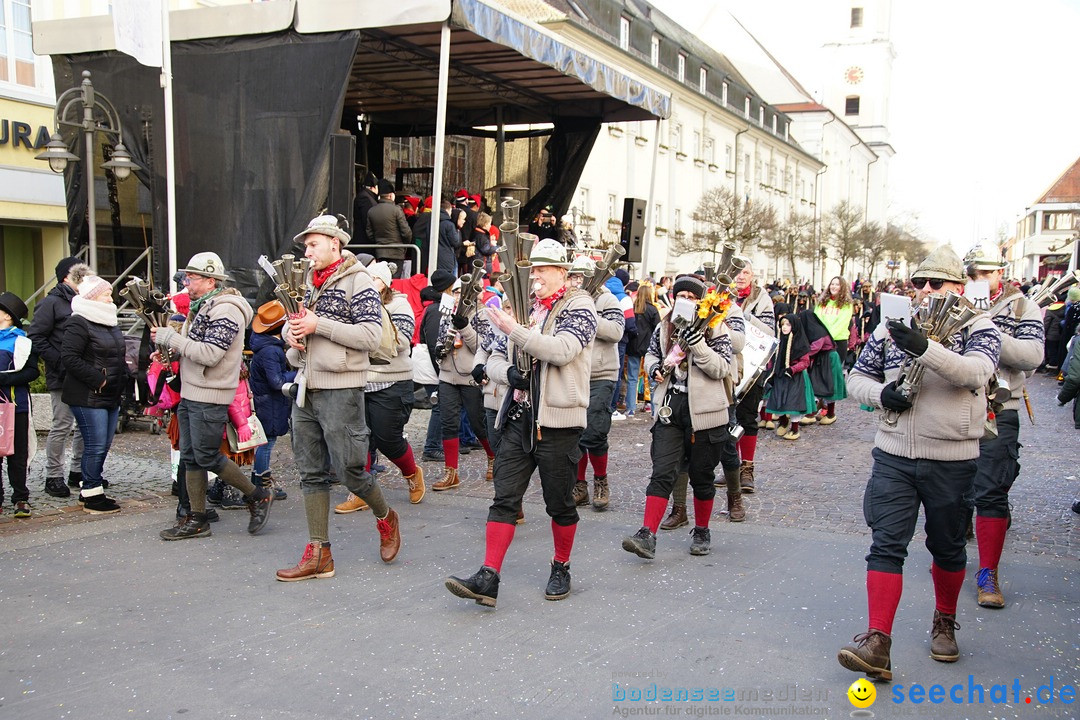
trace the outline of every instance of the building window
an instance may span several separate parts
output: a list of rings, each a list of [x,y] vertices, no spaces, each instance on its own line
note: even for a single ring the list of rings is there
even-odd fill
[[[693,159],[700,159],[703,157],[701,153],[702,148],[701,143],[701,135],[700,131],[695,130],[693,134]]]
[[[743,160],[743,165],[744,179],[748,180],[752,179],[749,177],[750,169],[750,154],[745,152]]]
[[[677,123],[673,125],[672,132],[672,146],[675,152],[682,152],[683,147],[682,144],[682,125]]]
[[[609,219],[614,219],[619,220],[621,217],[621,213],[617,209],[617,196],[613,194],[608,194],[608,215]]]
[[[702,93],[706,93],[707,89],[708,72],[706,68],[702,67],[699,71],[699,91]]]
[[[446,142],[446,163],[443,175],[444,187],[455,188],[469,188],[467,159],[468,151],[468,142],[460,138],[447,137]]]
[[[0,82],[6,82],[29,88],[37,88],[36,58],[33,52],[32,43],[30,0],[0,0]]]
[[[759,106],[758,121],[759,126],[765,127],[764,126],[765,109],[764,106]]]
[[[863,7],[851,7],[850,24],[850,28],[861,28],[863,24]]]
[[[715,165],[716,160],[715,147],[715,141],[711,138],[706,138],[705,143],[706,160],[711,164]]]
[[[859,115],[860,109],[860,96],[848,96],[845,100],[845,115],[850,116],[855,116]]]
[[[658,228],[665,227],[663,220],[663,207],[662,203],[655,203],[654,208],[654,228]]]
[[[656,35],[653,35],[651,41],[650,63],[655,67],[659,66],[660,46],[660,37]]]
[[[733,172],[735,168],[733,166],[733,149],[731,145],[726,145],[725,152],[725,170]]]
[[[746,97],[744,100],[744,114],[745,118],[749,119],[751,106],[750,98]]]
[[[777,116],[773,114],[772,119],[772,131],[774,135],[777,133]]]
[[[763,165],[762,159],[758,155],[755,158],[755,177],[759,183],[764,182]]]
[[[1072,230],[1074,221],[1072,212],[1048,212],[1044,211],[1042,226],[1044,230]]]
[[[685,82],[686,55],[680,52],[678,56],[677,67],[677,77],[679,82]]]
[[[721,97],[721,102],[725,107],[728,103],[728,86],[727,82],[723,82],[721,88],[722,92]]]
[[[619,44],[622,49],[629,50],[630,34],[630,19],[625,17],[620,17],[619,32]]]
[[[579,190],[579,210],[585,215],[591,215],[590,198],[589,189],[585,187],[581,187]]]

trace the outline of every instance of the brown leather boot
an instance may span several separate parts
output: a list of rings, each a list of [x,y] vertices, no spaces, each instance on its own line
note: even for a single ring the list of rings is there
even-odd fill
[[[747,494],[751,494],[755,492],[754,481],[754,461],[743,461],[739,469],[741,492]]]
[[[609,503],[609,489],[607,476],[598,476],[594,478],[593,508],[598,511],[606,510]]]
[[[689,523],[685,504],[681,504],[673,503],[671,511],[668,517],[663,521],[659,527],[663,530],[673,530],[688,525]]]
[[[891,647],[891,637],[875,629],[869,629],[866,633],[853,637],[858,646],[845,646],[838,652],[838,661],[844,667],[852,671],[865,673],[868,677],[888,681],[892,680],[890,653]]]
[[[444,473],[443,478],[432,486],[432,490],[439,491],[448,490],[460,486],[460,479],[458,475],[458,469],[451,467],[444,467]]]
[[[383,562],[389,563],[394,560],[399,551],[401,542],[399,528],[399,521],[397,513],[391,508],[385,518],[377,520],[377,527],[380,537],[380,554]]]
[[[421,502],[426,494],[426,487],[422,467],[417,464],[415,473],[404,477],[408,483],[410,504],[417,504]]]
[[[961,628],[955,619],[955,614],[943,614],[935,609],[931,634],[931,648],[930,655],[932,659],[943,662],[956,662],[959,657],[959,652],[955,637],[955,630]]]
[[[486,481],[492,482],[494,478],[494,472],[495,456],[487,457],[487,462]]]
[[[741,498],[741,493],[737,493],[727,492],[727,503],[729,519],[730,522],[741,522],[745,520],[745,510]]]
[[[309,579],[322,578],[329,578],[335,576],[334,563],[332,557],[329,543],[309,543],[306,547],[302,557],[298,564],[293,568],[281,569],[276,571],[276,579],[285,582],[291,582]]]
[[[577,507],[588,505],[590,501],[587,482],[583,481],[575,481],[572,491],[572,499]]]

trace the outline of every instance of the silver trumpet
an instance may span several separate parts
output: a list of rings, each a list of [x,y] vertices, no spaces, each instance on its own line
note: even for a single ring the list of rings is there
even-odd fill
[[[1068,274],[1064,275],[1052,284],[1041,288],[1028,298],[1042,309],[1057,301],[1062,293],[1072,286],[1080,282],[1080,269],[1076,269]]]
[[[301,305],[309,290],[306,280],[311,267],[311,261],[307,258],[297,258],[291,254],[285,254],[271,264],[275,272],[278,283],[273,290],[274,296],[283,306],[289,317],[294,317],[299,314]],[[306,343],[301,339],[301,369],[297,377],[298,390],[295,401],[298,407],[304,407],[306,400]]]
[[[159,290],[152,288],[148,281],[135,277],[127,282],[124,288],[120,290],[119,295],[127,301],[147,326],[152,327],[165,327],[172,313],[169,304],[169,299]],[[171,364],[175,360],[169,347],[161,344],[155,344],[161,354],[165,365],[171,374]]]
[[[929,295],[927,304],[916,312],[915,321],[928,339],[933,340],[947,348],[951,347],[954,335],[975,318],[980,312],[956,293],[949,292],[944,295]],[[899,371],[897,389],[905,398],[910,399],[918,393],[925,372],[925,368],[920,358],[905,356]],[[883,421],[891,427],[896,425],[901,414],[895,410],[885,409]]]
[[[615,275],[616,270],[622,263],[618,259],[626,252],[621,244],[616,244],[606,251],[603,258],[596,262],[596,269],[593,275],[585,277],[582,284],[582,289],[589,293],[594,298],[599,295],[608,280]]]
[[[512,198],[504,198],[499,206],[503,209],[504,220],[500,227],[500,245],[497,250],[503,272],[498,279],[501,283],[508,302],[516,321],[524,326],[528,323],[531,310],[531,265],[529,258],[533,246],[539,238],[535,235],[520,232],[519,217],[521,202]],[[522,375],[531,371],[532,358],[515,346],[513,362]]]
[[[484,264],[483,260],[475,259],[473,263],[473,272],[460,276],[461,288],[456,313],[470,319],[476,312],[478,299],[483,289],[483,276]],[[461,332],[451,324],[443,341],[441,355],[445,357],[451,353]]]
[[[746,261],[735,256],[736,247],[733,242],[727,241],[723,243],[721,256],[715,275],[709,282],[715,282],[718,288],[734,286],[735,278],[746,268]]]

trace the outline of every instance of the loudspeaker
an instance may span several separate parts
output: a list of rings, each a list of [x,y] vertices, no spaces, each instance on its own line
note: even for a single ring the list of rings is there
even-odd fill
[[[342,214],[351,223],[353,216],[353,204],[355,196],[355,175],[354,171],[356,140],[354,136],[348,133],[335,133],[330,135],[329,172],[329,182],[327,198],[327,212],[332,215]],[[356,228],[350,228],[350,234],[356,235]]]
[[[640,263],[642,259],[642,239],[645,228],[645,215],[647,202],[643,199],[631,198],[625,198],[624,203],[620,240],[625,252],[621,260],[632,263]]]

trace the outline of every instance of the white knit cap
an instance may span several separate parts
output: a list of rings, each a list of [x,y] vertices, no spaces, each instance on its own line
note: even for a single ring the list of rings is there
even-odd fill
[[[89,300],[94,300],[105,294],[111,294],[112,290],[111,284],[107,281],[100,277],[92,275],[84,278],[78,285],[78,293],[80,297]]]

